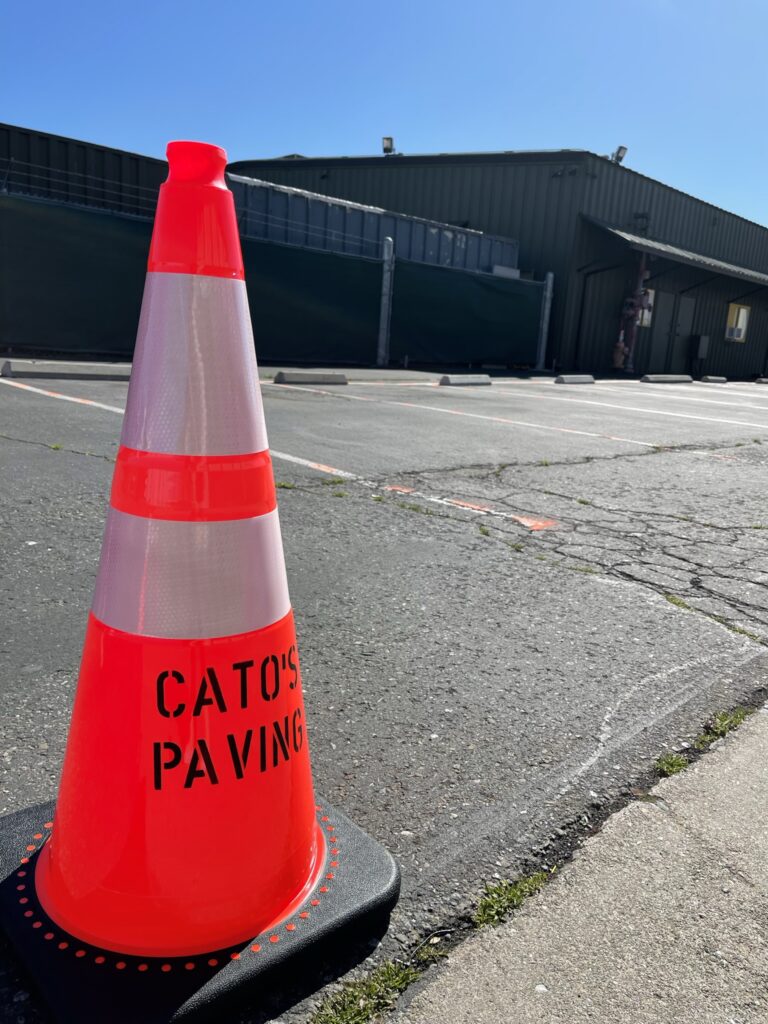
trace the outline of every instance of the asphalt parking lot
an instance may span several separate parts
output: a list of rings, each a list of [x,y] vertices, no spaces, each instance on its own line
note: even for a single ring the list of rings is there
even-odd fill
[[[263,385],[291,594],[296,613],[316,789],[392,850],[402,866],[403,892],[383,948],[390,954],[458,921],[490,879],[513,876],[533,856],[545,856],[570,829],[584,827],[647,772],[660,754],[692,740],[710,713],[755,699],[768,667],[768,507],[768,385],[661,385],[616,380],[569,388],[545,379],[495,379],[492,387],[449,389],[415,375],[406,379],[357,381],[337,389]],[[1,814],[55,796],[127,387],[122,382],[35,380],[0,383],[0,536],[3,692]],[[12,963],[3,962],[6,1021],[42,1020]],[[307,1017],[304,1003],[292,1015]]]

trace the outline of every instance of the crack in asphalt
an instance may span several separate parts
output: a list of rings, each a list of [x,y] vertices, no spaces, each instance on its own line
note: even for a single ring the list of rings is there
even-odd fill
[[[40,447],[53,451],[60,451],[65,453],[101,459],[114,464],[115,458],[111,456],[88,451],[83,451],[64,447],[60,445],[47,442],[24,438],[16,437],[0,433],[0,439],[17,443]]]

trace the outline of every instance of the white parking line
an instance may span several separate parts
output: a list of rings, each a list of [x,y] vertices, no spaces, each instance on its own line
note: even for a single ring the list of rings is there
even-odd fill
[[[43,389],[6,378],[0,378],[0,383],[51,398],[82,404],[121,414],[121,416],[124,412],[124,408],[108,405],[88,399],[68,395]]]
[[[557,395],[550,395],[541,394],[530,396],[543,401],[554,401],[593,406],[633,412],[648,416],[663,416],[726,425],[732,425],[755,428],[768,431],[768,423],[758,423],[751,421],[745,421],[675,412],[668,410],[649,409],[641,407],[632,406],[586,399],[581,399]],[[499,388],[496,393],[519,394],[513,390]]]
[[[270,449],[271,458],[304,466],[323,473],[354,481],[370,489],[377,489],[381,486],[384,490],[406,494],[434,504],[453,507],[476,515],[489,516],[518,523],[532,532],[550,529],[558,525],[556,520],[544,517],[516,514],[489,506],[422,492],[406,487],[379,485],[354,473],[287,453]],[[36,387],[1,377],[0,382],[41,396],[90,406],[123,415],[124,408],[109,405]],[[297,390],[308,390],[303,387]]]
[[[635,389],[620,385],[599,384],[600,394],[610,393],[619,394],[637,399],[657,400],[662,394],[671,394],[676,401],[693,402],[699,404],[703,404],[744,409],[749,408],[768,413],[768,405],[753,404],[743,401],[733,401],[693,395],[689,389],[687,393],[672,390],[673,386],[657,385],[640,385],[645,390]],[[493,389],[493,393],[519,394],[521,396],[537,397],[538,396],[563,400],[567,398],[575,402],[575,398],[558,394],[548,394],[534,391],[534,387],[550,390],[545,384],[522,385],[506,382]],[[734,398],[745,397],[752,399],[759,399],[761,395],[751,394],[742,396],[741,392],[730,392]],[[465,390],[479,391],[479,388],[469,388]],[[768,389],[763,397],[768,401]],[[684,387],[691,388],[690,384]]]
[[[346,391],[343,394],[322,389],[298,385],[275,385],[279,389],[312,393],[352,401],[368,402],[379,405],[417,409],[429,412],[460,416],[507,425],[512,425],[540,431],[563,433],[614,441],[649,448],[657,447],[656,442],[647,442],[604,433],[587,431],[532,422],[478,413],[421,403],[394,400],[355,395]],[[471,388],[464,388],[464,392],[476,390]]]

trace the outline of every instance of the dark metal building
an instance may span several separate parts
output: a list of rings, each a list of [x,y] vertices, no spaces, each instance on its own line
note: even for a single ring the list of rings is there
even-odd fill
[[[229,166],[232,172],[518,239],[520,268],[538,274],[554,270],[555,284],[548,354],[549,365],[598,372],[630,367],[640,372],[705,372],[745,378],[768,371],[768,229],[624,167],[610,159],[584,151],[563,151],[334,158],[291,158],[243,161]]]
[[[298,363],[470,365],[480,363],[527,367],[543,363],[551,294],[549,283],[520,279],[517,240],[242,176],[230,175],[260,358]],[[0,123],[0,348],[4,353],[128,358],[133,349],[158,188],[168,172],[165,161]]]

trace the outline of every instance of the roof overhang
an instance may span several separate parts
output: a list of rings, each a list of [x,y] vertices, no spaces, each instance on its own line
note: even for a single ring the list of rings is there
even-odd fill
[[[715,275],[721,275],[750,282],[760,286],[768,287],[768,274],[730,263],[674,246],[670,244],[631,233],[590,218],[585,218],[635,250],[707,271]]]

